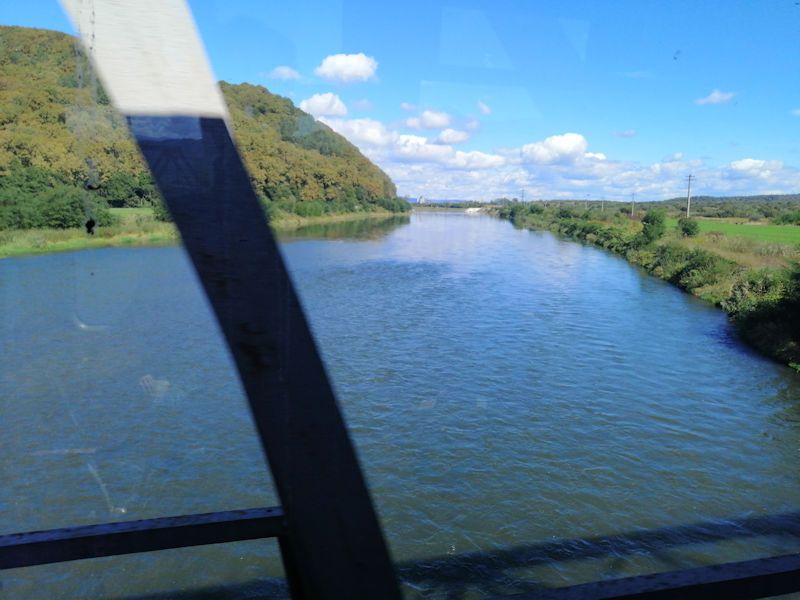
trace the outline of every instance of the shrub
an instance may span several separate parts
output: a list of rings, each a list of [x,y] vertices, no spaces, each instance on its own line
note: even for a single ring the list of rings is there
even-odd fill
[[[154,218],[158,221],[167,222],[172,222],[173,220],[172,216],[163,200],[159,200],[153,205],[153,214]]]
[[[408,212],[411,208],[409,203],[403,199],[395,197],[396,198],[382,198],[377,201],[378,206],[395,213],[399,213]]]
[[[642,220],[643,225],[643,229],[641,234],[644,245],[652,243],[662,237],[666,231],[665,216],[665,211],[662,209],[649,209]]]
[[[725,276],[733,271],[735,265],[730,261],[710,252],[700,249],[693,249],[688,253],[684,267],[672,275],[672,280],[684,289],[690,290],[715,284]]]
[[[556,214],[557,218],[562,219],[569,219],[575,216],[574,212],[568,208],[562,208],[559,208]]]
[[[786,272],[767,269],[749,271],[732,286],[730,295],[722,303],[723,309],[736,319],[754,310],[765,303],[775,303],[781,299],[790,285],[790,280]]]
[[[111,207],[139,207],[153,204],[158,195],[151,177],[146,173],[136,175],[123,171],[119,171],[111,174],[103,181],[99,189],[99,193]]]
[[[678,222],[678,226],[679,230],[684,237],[692,237],[696,236],[699,232],[699,223],[694,219],[685,217],[681,217]]]
[[[800,225],[800,211],[789,211],[781,214],[774,218],[773,221],[776,224],[783,224]]]

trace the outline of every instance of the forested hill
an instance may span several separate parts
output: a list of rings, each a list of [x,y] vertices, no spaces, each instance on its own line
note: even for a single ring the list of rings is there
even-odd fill
[[[34,195],[57,185],[97,188],[92,201],[113,206],[138,206],[155,201],[155,189],[122,117],[113,109],[72,36],[56,31],[0,26],[0,227],[41,226],[24,216],[32,211],[11,206],[35,202]],[[270,93],[264,87],[246,84],[233,85],[224,82],[220,84],[231,113],[236,140],[249,169],[255,189],[267,207],[305,214],[367,210],[379,206],[396,207],[396,188],[388,176],[361,154],[355,146],[293,105],[290,100]]]

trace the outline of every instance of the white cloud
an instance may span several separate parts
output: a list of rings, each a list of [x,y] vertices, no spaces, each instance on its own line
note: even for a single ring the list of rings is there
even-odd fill
[[[465,124],[465,128],[471,131],[477,130],[480,126],[480,122],[478,120],[474,118],[470,118]]]
[[[616,131],[612,133],[613,136],[619,138],[631,138],[637,136],[637,130],[633,129],[627,129],[620,131]]]
[[[730,102],[735,95],[735,92],[723,92],[715,88],[709,95],[695,100],[695,103],[699,105],[709,105],[724,104]]]
[[[426,137],[415,135],[400,135],[398,138],[396,152],[399,157],[411,160],[415,160],[439,162],[444,162],[450,158],[453,153],[453,149],[447,145],[429,144]]]
[[[507,161],[503,156],[477,151],[457,151],[440,136],[434,142],[422,135],[401,134],[388,128],[384,123],[370,119],[359,119],[321,118],[320,120],[358,146],[360,150],[390,172],[392,165],[404,164],[406,169],[413,168],[420,164],[431,164],[445,170],[481,170],[499,168],[505,165]],[[459,130],[448,129],[444,137],[451,140],[460,139],[468,134]]]
[[[451,117],[448,113],[439,111],[425,110],[417,117],[412,117],[406,120],[406,124],[409,128],[416,129],[439,129],[448,127],[450,125]]]
[[[268,77],[273,79],[286,80],[296,80],[301,78],[300,73],[294,69],[288,66],[283,65],[276,67],[269,72]]]
[[[477,101],[479,102],[477,104],[479,109],[482,114],[487,115],[491,114],[492,110],[488,105],[481,101]]]
[[[347,114],[347,109],[345,105],[338,95],[328,92],[329,93],[316,94],[300,102],[299,107],[302,110],[316,117],[333,116],[343,116]]]
[[[524,161],[540,164],[567,163],[574,162],[584,156],[588,147],[588,142],[582,135],[575,133],[567,133],[548,137],[544,141],[527,144],[521,147],[521,154]]]
[[[435,137],[420,134],[408,135],[378,120],[323,117],[319,120],[346,137],[393,178],[401,194],[418,195],[434,198],[490,199],[518,194],[520,188],[526,188],[526,198],[585,198],[587,193],[597,198],[604,196],[609,200],[626,200],[634,190],[640,200],[657,200],[685,195],[684,176],[691,173],[698,177],[697,193],[719,195],[795,192],[800,176],[798,170],[779,161],[745,158],[718,166],[711,166],[698,159],[689,159],[676,152],[653,164],[616,160],[600,152],[588,152],[589,140],[577,133],[567,133],[507,150],[462,151],[441,139],[444,131]]]
[[[730,162],[729,168],[736,174],[747,177],[756,177],[764,179],[768,178],[784,167],[782,161],[776,160],[764,160],[758,159],[746,158]]]
[[[320,120],[335,131],[343,135],[350,141],[360,147],[365,146],[386,146],[392,142],[397,138],[397,134],[390,132],[383,123],[372,119],[326,119],[324,118]]]
[[[364,111],[370,111],[373,109],[373,105],[371,101],[367,99],[361,99],[352,104],[353,106],[359,110]]]
[[[484,169],[497,168],[503,166],[506,161],[502,156],[484,153],[479,151],[472,151],[468,152],[456,151],[454,156],[448,162],[449,165],[456,167],[468,169]]]
[[[397,140],[396,151],[396,157],[402,160],[438,163],[447,167],[459,169],[486,169],[502,167],[507,160],[502,156],[475,151],[466,152],[454,150],[451,146],[439,144],[432,144],[426,137],[415,135],[400,135]]]
[[[800,108],[798,108],[790,111],[790,115],[791,114],[794,116],[800,117]]]
[[[315,74],[324,79],[329,81],[344,82],[365,81],[374,77],[379,63],[372,57],[368,56],[363,53],[357,54],[339,54],[327,56],[315,70]]]
[[[437,142],[448,144],[457,144],[468,140],[470,136],[469,132],[449,128],[445,128],[436,139]]]
[[[408,112],[414,111],[418,108],[416,105],[405,102],[400,103],[400,108],[405,111],[410,111]]]

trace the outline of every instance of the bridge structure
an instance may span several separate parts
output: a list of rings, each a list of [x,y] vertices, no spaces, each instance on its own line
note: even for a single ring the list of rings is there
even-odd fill
[[[0,569],[263,538],[278,538],[289,592],[294,599],[400,599],[400,581],[449,598],[501,595],[523,598],[755,598],[800,591],[800,555],[791,555],[550,589],[511,573],[515,570],[549,562],[644,552],[648,548],[760,535],[800,536],[800,515],[796,513],[663,529],[584,540],[568,540],[492,552],[428,559],[410,564],[393,565],[349,434],[295,290],[230,133],[227,111],[185,0],[62,0],[110,97],[127,121],[179,230],[186,249],[221,328],[246,393],[251,414],[282,505],[1,535]]]

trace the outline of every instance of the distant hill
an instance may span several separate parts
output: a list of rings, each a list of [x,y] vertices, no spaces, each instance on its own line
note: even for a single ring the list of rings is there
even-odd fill
[[[725,197],[703,196],[692,197],[691,201],[693,214],[697,216],[725,218],[746,218],[754,220],[778,218],[782,215],[793,214],[800,210],[800,194],[783,194],[775,195],[731,196]],[[663,201],[674,211],[681,212],[685,211],[687,199],[685,196]],[[796,218],[792,217],[789,222],[794,222]]]
[[[73,37],[60,32],[28,28],[0,26],[0,176],[14,174],[0,190],[8,203],[10,181],[22,181],[27,193],[35,192],[36,182],[43,181],[82,186],[91,179],[98,187],[97,193],[112,206],[131,206],[149,203],[156,194],[150,176],[121,116],[114,110]],[[395,202],[396,189],[390,178],[344,138],[294,106],[290,100],[273,94],[260,85],[220,83],[231,114],[235,138],[249,170],[254,188],[265,203],[296,213],[328,211],[334,205],[337,212],[359,210]]]
[[[708,196],[706,195],[692,196],[692,202],[710,203],[715,202],[754,202],[758,203],[763,202],[782,202],[793,203],[800,202],[800,194],[773,194],[771,195],[763,194],[761,195],[739,196]],[[686,196],[668,199],[664,202],[677,203],[686,202]]]

